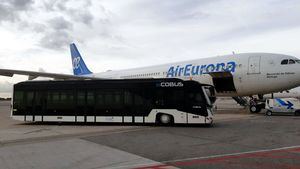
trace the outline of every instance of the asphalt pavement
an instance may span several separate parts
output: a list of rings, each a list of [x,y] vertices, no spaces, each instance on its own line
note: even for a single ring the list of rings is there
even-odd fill
[[[19,168],[26,169],[55,169],[74,168],[78,169],[119,168],[163,169],[184,168],[210,168],[214,169],[225,168],[249,168],[296,169],[300,168],[300,117],[290,116],[274,116],[268,117],[261,114],[248,114],[245,110],[238,107],[234,109],[224,109],[215,115],[215,119],[213,127],[197,126],[184,126],[178,125],[167,127],[162,126],[108,125],[56,124],[58,123],[46,124],[27,123],[11,120],[9,102],[0,102],[0,168],[11,169]]]

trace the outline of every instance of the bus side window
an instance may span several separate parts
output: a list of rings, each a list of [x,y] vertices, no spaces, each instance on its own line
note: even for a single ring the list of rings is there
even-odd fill
[[[124,94],[124,104],[127,105],[132,105],[133,101],[133,97],[131,93],[129,91],[125,91]]]
[[[96,95],[96,106],[99,106],[104,105],[104,96],[103,92],[98,91]]]
[[[25,106],[26,108],[27,106],[27,110],[28,108],[30,112],[31,111],[33,104],[32,106],[33,102],[33,98],[34,94],[33,92],[25,92],[25,98],[26,102],[24,102]]]
[[[155,105],[158,106],[164,106],[165,105],[164,100],[164,92],[161,90],[158,90],[154,92],[158,92],[154,95],[156,95],[155,101]]]
[[[16,91],[14,94],[14,98],[13,98],[14,100],[14,104],[16,108],[22,108],[20,109],[24,108],[24,101],[23,100],[24,96],[24,92],[20,91]]]
[[[81,106],[85,105],[85,92],[78,92],[77,95],[77,105]]]
[[[65,109],[66,109],[70,108],[74,106],[74,96],[72,91],[63,91],[61,92],[60,93],[60,97],[59,102],[60,108]]]
[[[59,103],[59,92],[53,92],[52,95],[52,103],[56,104]]]
[[[105,98],[104,102],[105,100],[105,105],[113,105],[114,104],[113,101],[114,103],[114,98],[112,97],[114,97],[112,93],[105,93]]]
[[[87,105],[94,105],[95,100],[94,96],[94,92],[87,92]]]
[[[194,99],[196,103],[201,103],[202,101],[202,97],[201,93],[197,93],[196,92],[195,97]]]
[[[186,100],[188,104],[189,105],[193,105],[191,106],[202,104],[203,102],[202,96],[201,93],[197,93],[192,92],[188,93],[187,92]]]
[[[65,92],[61,92],[60,95],[60,101],[63,103],[65,103],[67,99],[67,94]]]
[[[68,91],[66,94],[67,98],[66,99],[66,104],[73,105],[74,101],[74,96],[72,91]]]
[[[32,106],[34,94],[34,92],[26,92],[26,96],[25,94],[26,99],[24,100],[28,100],[27,101],[26,105],[28,106]]]
[[[143,99],[140,95],[136,94],[134,96],[134,104],[139,106],[142,105],[143,105]]]
[[[123,98],[122,93],[121,91],[115,91],[113,95],[113,103],[116,109],[117,108],[121,108],[123,105],[123,100],[122,96]]]

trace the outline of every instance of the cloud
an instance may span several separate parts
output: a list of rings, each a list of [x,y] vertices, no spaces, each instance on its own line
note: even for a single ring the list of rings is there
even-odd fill
[[[73,24],[65,19],[64,17],[60,16],[49,20],[48,22],[50,27],[51,28],[55,30],[72,30],[73,28]]]
[[[65,49],[67,45],[65,44],[69,44],[71,43],[73,38],[70,35],[67,31],[63,30],[52,30],[43,35],[39,42],[40,46],[50,49],[61,50],[61,49]]]
[[[90,25],[92,22],[94,18],[94,17],[90,11],[89,10],[92,4],[92,3],[90,0],[82,1],[67,0],[63,1],[55,1],[51,0],[50,1],[46,1],[43,5],[46,10],[53,12],[62,13],[73,21],[79,23],[83,23],[87,25]]]
[[[29,9],[32,4],[34,3],[33,0],[11,0],[10,2],[13,7],[18,10],[25,10]]]
[[[41,47],[50,49],[55,50],[59,50],[66,49],[68,43],[74,41],[74,24],[82,24],[89,27],[91,26],[94,19],[93,14],[89,11],[92,4],[90,0],[84,1],[76,1],[68,0],[64,1],[52,0],[43,1],[23,0],[14,0],[6,2],[0,2],[0,25],[4,21],[10,24],[7,27],[15,28],[26,34],[28,34],[32,32],[36,33],[35,37],[37,45]],[[81,41],[83,42],[86,40],[81,37]]]
[[[1,1],[0,4],[0,22],[5,21],[14,22],[20,19],[19,16],[20,16],[20,12],[26,11],[26,10],[30,9],[32,4],[33,4],[33,0],[12,0],[8,1]]]
[[[0,23],[5,19],[0,28],[12,33],[15,39],[10,41],[10,44],[19,44],[19,40],[27,45],[27,41],[33,41],[19,53],[14,46],[14,55],[22,55],[27,54],[33,56],[49,56],[44,51],[56,56],[63,57],[68,54],[68,44],[75,41],[83,52],[95,61],[90,64],[98,71],[109,69],[119,69],[138,65],[142,66],[160,63],[164,63],[206,56],[228,53],[233,50],[242,51],[278,51],[300,53],[298,49],[294,49],[292,42],[296,42],[299,37],[297,30],[300,24],[300,2],[296,0],[283,1],[279,0],[255,0],[251,1],[245,0],[238,1],[234,0],[156,0],[101,0],[75,1],[77,0],[13,1],[7,2],[0,0]],[[35,54],[28,48],[39,49]],[[2,44],[6,44],[10,39],[2,40]],[[277,45],[283,42],[290,45]],[[16,14],[8,11],[18,11]],[[108,65],[106,60],[112,61]],[[110,64],[115,60],[117,64]],[[99,67],[97,63],[104,64]],[[281,39],[276,38],[280,35]]]
[[[89,11],[85,10],[72,9],[68,9],[67,11],[69,15],[75,23],[76,22],[83,23],[87,25],[91,25],[92,21],[93,21],[94,17]]]

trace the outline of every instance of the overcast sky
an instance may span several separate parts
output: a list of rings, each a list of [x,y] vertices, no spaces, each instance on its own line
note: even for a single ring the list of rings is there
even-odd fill
[[[261,52],[282,53],[300,57],[300,0],[294,0],[155,0],[43,0],[0,0],[0,68],[17,69],[37,71],[41,68],[48,72],[65,73],[72,74],[71,61],[69,51],[69,43],[75,42],[91,71],[96,72],[152,65],[156,64],[228,54],[233,51],[237,53],[244,52]],[[16,76],[12,78],[0,77],[0,96],[10,90],[11,83],[27,79],[21,76]]]

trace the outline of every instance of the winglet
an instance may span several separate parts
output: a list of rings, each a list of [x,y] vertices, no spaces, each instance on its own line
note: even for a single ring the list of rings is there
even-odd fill
[[[87,67],[78,50],[75,44],[73,43],[71,44],[70,45],[70,49],[72,61],[73,71],[74,75],[84,75],[93,73],[87,68]]]

